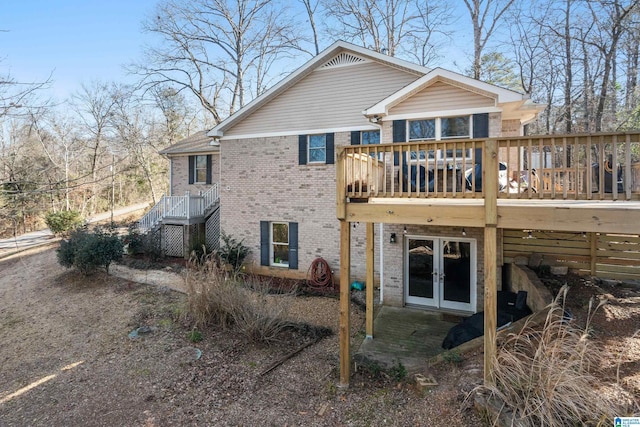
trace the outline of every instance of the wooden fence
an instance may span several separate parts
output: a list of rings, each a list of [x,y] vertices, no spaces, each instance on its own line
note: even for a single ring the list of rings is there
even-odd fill
[[[598,233],[580,233],[525,230],[504,230],[503,237],[503,255],[505,262],[518,256],[529,256],[535,253],[543,255],[543,264],[550,265],[563,265],[581,274],[589,274],[602,278],[622,280],[640,280],[640,237],[636,235],[602,234]]]

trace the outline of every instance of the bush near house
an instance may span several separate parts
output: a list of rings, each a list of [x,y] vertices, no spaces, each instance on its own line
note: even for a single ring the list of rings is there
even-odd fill
[[[83,223],[83,219],[79,211],[69,210],[68,211],[52,212],[47,213],[45,217],[45,222],[49,229],[56,235],[63,235],[76,228],[80,227]]]
[[[58,262],[63,266],[69,268],[74,267],[86,276],[93,273],[102,267],[108,274],[110,264],[114,261],[118,261],[122,259],[124,250],[124,246],[114,229],[110,229],[96,228],[92,233],[83,227],[72,231],[68,238],[62,241],[57,252]]]
[[[222,231],[221,234],[221,244],[218,253],[221,260],[226,264],[231,266],[234,272],[239,272],[243,265],[244,261],[251,251],[248,247],[243,244],[243,240],[239,241],[232,237]]]
[[[145,255],[152,261],[156,261],[163,257],[161,246],[159,240],[158,232],[151,231],[147,233],[141,233],[136,221],[128,226],[128,233],[123,238],[123,242],[126,246],[126,250],[129,255]]]

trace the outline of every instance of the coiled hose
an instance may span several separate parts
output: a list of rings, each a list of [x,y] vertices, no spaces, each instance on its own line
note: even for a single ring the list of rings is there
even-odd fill
[[[311,264],[307,274],[307,282],[309,287],[316,289],[325,289],[327,288],[334,289],[334,280],[332,272],[327,261],[320,257],[317,257]]]

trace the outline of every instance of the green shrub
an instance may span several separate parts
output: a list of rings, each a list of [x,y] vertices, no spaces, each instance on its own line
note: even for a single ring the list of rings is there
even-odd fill
[[[131,255],[145,255],[153,261],[163,258],[159,240],[158,232],[152,230],[147,233],[142,233],[139,231],[137,223],[134,222],[128,226],[128,234],[123,237],[123,241],[126,246],[127,253]]]
[[[83,219],[79,211],[72,210],[67,211],[53,212],[46,213],[45,222],[50,230],[57,235],[65,234],[74,229],[80,227],[83,223]]]
[[[83,228],[72,231],[68,239],[62,241],[57,252],[58,261],[63,266],[68,268],[75,267],[86,276],[93,273],[102,267],[108,273],[110,264],[114,261],[118,261],[122,259],[124,246],[114,230],[97,228],[93,233]]]
[[[228,265],[230,265],[235,272],[239,272],[247,256],[250,254],[251,250],[243,244],[243,240],[238,241],[222,231],[221,238],[222,243],[218,252],[221,260]]]

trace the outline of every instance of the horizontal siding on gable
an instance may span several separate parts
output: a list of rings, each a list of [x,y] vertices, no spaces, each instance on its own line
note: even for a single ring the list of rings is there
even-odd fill
[[[389,114],[406,114],[422,112],[465,109],[466,108],[491,107],[496,105],[494,99],[442,82],[435,82],[435,83],[390,109]]]
[[[369,122],[362,116],[362,111],[420,77],[376,62],[372,61],[355,65],[318,70],[313,72],[305,78],[231,129],[225,130],[225,136],[255,134],[301,130],[337,128],[363,125]]]

